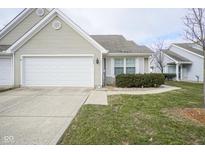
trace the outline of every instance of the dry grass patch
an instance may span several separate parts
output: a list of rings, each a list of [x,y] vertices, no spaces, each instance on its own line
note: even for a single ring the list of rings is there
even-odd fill
[[[191,120],[192,120],[202,123],[200,124],[205,124],[205,109],[199,108],[186,108],[181,110],[181,114]]]
[[[199,124],[205,125],[205,109],[203,108],[174,108],[170,109],[163,109],[162,112],[167,114],[173,118],[180,120],[187,120],[198,123]]]

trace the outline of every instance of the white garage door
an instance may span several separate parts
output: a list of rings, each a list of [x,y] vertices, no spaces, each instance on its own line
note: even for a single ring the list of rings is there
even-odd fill
[[[11,58],[0,58],[0,85],[11,85],[12,83],[12,63]]]
[[[94,85],[94,73],[93,58],[91,57],[24,57],[22,67],[23,71],[22,76],[22,84],[26,86],[63,86],[82,87],[93,87]]]

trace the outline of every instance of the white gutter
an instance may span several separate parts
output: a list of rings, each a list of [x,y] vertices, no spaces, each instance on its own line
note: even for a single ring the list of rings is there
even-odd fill
[[[163,54],[168,57],[168,58],[172,60],[177,64],[192,64],[192,62],[188,62],[178,61],[174,59],[165,53]]]
[[[152,56],[152,53],[108,53],[107,56]]]
[[[163,54],[173,61],[177,64],[178,64],[178,61],[177,61],[165,53],[163,53]]]

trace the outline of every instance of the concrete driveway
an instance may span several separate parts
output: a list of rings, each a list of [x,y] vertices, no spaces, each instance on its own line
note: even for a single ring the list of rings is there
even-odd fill
[[[12,90],[5,92],[0,93],[0,144],[56,144],[58,140],[61,136],[72,120],[77,113],[81,106],[85,101],[90,93],[90,89],[82,88],[57,88],[52,87],[50,88],[21,88]]]

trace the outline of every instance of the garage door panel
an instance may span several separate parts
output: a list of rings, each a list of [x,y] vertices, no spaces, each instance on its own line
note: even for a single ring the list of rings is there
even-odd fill
[[[26,85],[49,85],[58,86],[58,85],[85,87],[93,87],[94,82],[93,65],[93,58],[91,57],[25,57],[23,63],[23,71],[24,69],[23,78],[23,84]]]
[[[12,62],[11,58],[0,58],[0,85],[11,85],[12,83]]]

